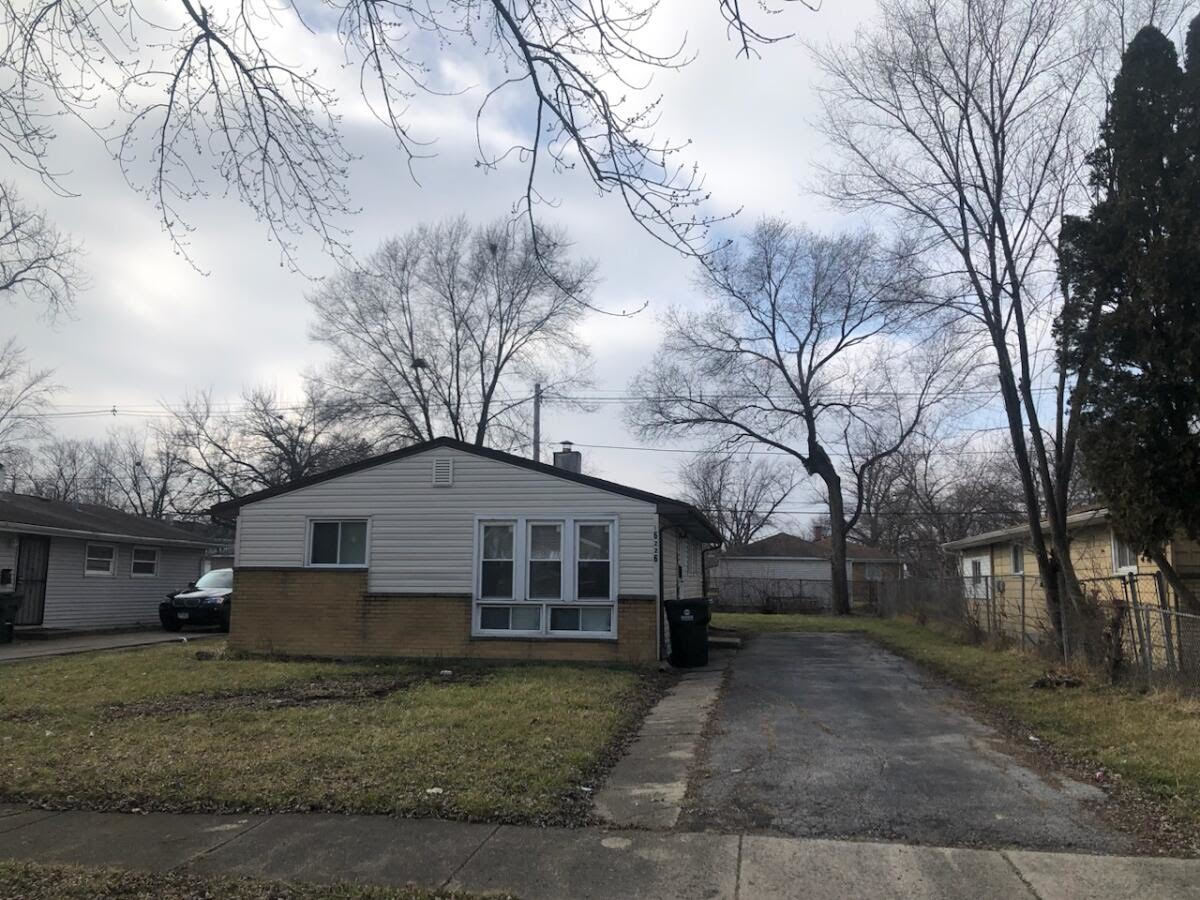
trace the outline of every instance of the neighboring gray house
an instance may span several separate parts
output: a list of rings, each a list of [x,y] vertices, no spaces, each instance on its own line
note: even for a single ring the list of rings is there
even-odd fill
[[[828,538],[812,541],[794,535],[780,533],[739,547],[731,547],[721,555],[711,575],[711,580],[718,606],[724,609],[824,609],[831,601],[831,564],[832,548]],[[902,565],[898,559],[876,548],[847,540],[846,567],[853,601],[871,602],[879,582],[898,579],[902,574]]]
[[[662,604],[666,599],[702,597],[702,552],[722,538],[701,512],[685,502],[582,474],[580,453],[570,450],[555,453],[555,466],[441,437],[217,506],[213,515],[237,519],[236,558],[230,645],[240,650],[308,656],[392,656],[558,659],[653,663],[662,651]]]
[[[18,626],[90,629],[158,623],[158,603],[169,590],[182,588],[198,577],[207,543],[202,537],[160,521],[143,518],[100,506],[51,500],[27,495],[0,492],[0,593],[18,592],[24,597],[14,622]]]

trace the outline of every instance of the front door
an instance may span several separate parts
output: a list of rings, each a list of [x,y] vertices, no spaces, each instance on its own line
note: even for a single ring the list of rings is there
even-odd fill
[[[20,535],[15,590],[23,596],[22,604],[17,611],[14,621],[14,625],[41,625],[43,621],[50,541],[48,537],[29,535]]]

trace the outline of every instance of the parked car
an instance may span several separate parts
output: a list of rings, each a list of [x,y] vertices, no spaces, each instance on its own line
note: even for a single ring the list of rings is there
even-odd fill
[[[159,615],[163,628],[168,631],[178,631],[185,625],[218,625],[222,631],[229,631],[233,581],[233,571],[230,567],[210,571],[181,591],[169,594],[159,607]]]

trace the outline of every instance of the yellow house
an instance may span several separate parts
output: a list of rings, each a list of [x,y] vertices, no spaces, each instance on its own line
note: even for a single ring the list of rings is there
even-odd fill
[[[965,597],[989,632],[1004,632],[1033,638],[1053,632],[1035,556],[1029,545],[1028,526],[1015,526],[948,542],[942,547],[959,555]],[[1155,563],[1143,557],[1115,535],[1107,508],[1099,507],[1078,512],[1068,516],[1071,558],[1084,591],[1104,604],[1122,603],[1147,608],[1179,610],[1178,600]],[[1166,556],[1180,575],[1200,588],[1200,543],[1181,537],[1167,543]]]

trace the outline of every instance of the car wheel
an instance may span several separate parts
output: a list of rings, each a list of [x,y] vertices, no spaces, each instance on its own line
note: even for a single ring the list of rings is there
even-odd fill
[[[230,630],[231,610],[227,607],[221,613],[219,628],[221,632],[228,633]]]
[[[160,621],[164,629],[169,632],[179,632],[182,627],[182,623],[176,619],[163,617]]]

